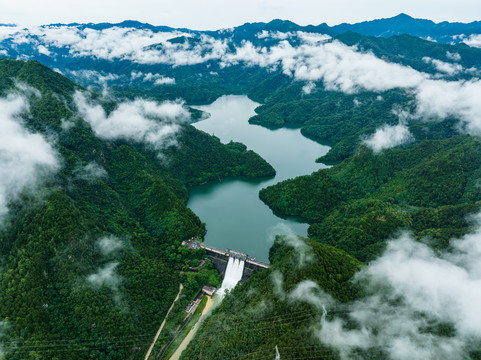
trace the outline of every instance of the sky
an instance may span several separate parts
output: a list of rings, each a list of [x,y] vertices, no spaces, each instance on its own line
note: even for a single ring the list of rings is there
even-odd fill
[[[196,0],[83,0],[0,0],[1,4],[0,23],[26,26],[78,22],[82,23],[117,22],[124,20],[136,20],[153,24],[202,30],[212,30],[237,26],[247,22],[268,21],[276,18],[287,19],[302,25],[326,23],[334,25],[344,22],[356,22],[394,16],[402,12],[417,18],[427,18],[436,22],[447,21],[469,22],[481,19],[481,1],[477,0],[409,0],[397,1],[375,0],[207,0]]]

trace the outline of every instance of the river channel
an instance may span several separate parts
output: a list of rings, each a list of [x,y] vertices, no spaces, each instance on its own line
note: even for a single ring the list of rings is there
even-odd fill
[[[287,179],[302,175],[306,175],[326,166],[315,162],[317,158],[327,153],[329,147],[321,145],[302,136],[299,129],[280,129],[272,130],[248,123],[249,118],[255,115],[254,109],[260,105],[245,96],[230,95],[221,97],[211,104],[197,108],[210,114],[209,118],[193,124],[196,128],[218,137],[224,144],[232,140],[244,143],[248,149],[254,150],[274,167],[277,173],[274,178],[260,181],[230,180],[198,186],[191,189],[188,205],[206,225],[207,233],[204,240],[206,244],[222,249],[232,249],[255,257],[261,261],[268,262],[268,252],[276,234],[292,234],[306,236],[308,225],[295,219],[283,219],[278,217],[259,199],[258,194],[261,189]]]

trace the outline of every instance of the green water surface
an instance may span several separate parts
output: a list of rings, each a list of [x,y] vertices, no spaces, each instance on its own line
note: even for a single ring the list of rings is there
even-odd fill
[[[188,205],[206,224],[207,232],[204,243],[223,249],[233,249],[256,257],[258,260],[268,262],[268,252],[276,234],[293,234],[306,236],[308,225],[295,219],[283,219],[278,217],[259,199],[258,194],[261,189],[289,178],[309,174],[327,166],[314,162],[317,158],[327,153],[329,147],[321,145],[302,136],[299,129],[288,129],[284,128],[272,130],[248,123],[248,119],[256,114],[254,110],[259,104],[251,100],[246,96],[230,96],[222,96],[212,104],[197,108],[211,114],[210,118],[193,124],[196,128],[218,137],[224,144],[232,140],[241,142],[264,158],[276,169],[277,175],[272,179],[257,181],[227,180],[195,187],[191,189]]]

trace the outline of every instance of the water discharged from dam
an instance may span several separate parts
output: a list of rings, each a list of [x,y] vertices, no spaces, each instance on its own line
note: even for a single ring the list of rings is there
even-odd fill
[[[225,294],[225,290],[229,290],[233,289],[243,276],[245,260],[237,258],[234,256],[229,256],[228,264],[226,268],[223,282],[221,287],[215,294],[211,301],[209,300],[198,321],[193,327],[174,353],[169,360],[178,360],[183,352],[202,324],[203,322],[220,303],[223,299]]]
[[[245,261],[241,259],[233,258],[235,257],[231,256],[229,258],[222,285],[218,292],[222,297],[226,290],[230,290],[235,287],[235,285],[242,279],[244,269]]]

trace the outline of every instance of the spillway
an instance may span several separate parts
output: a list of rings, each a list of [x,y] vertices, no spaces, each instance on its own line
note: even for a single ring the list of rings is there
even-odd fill
[[[237,259],[231,256],[229,258],[222,285],[218,292],[222,297],[226,290],[230,290],[235,287],[235,285],[242,279],[244,269],[245,261],[241,259]]]

